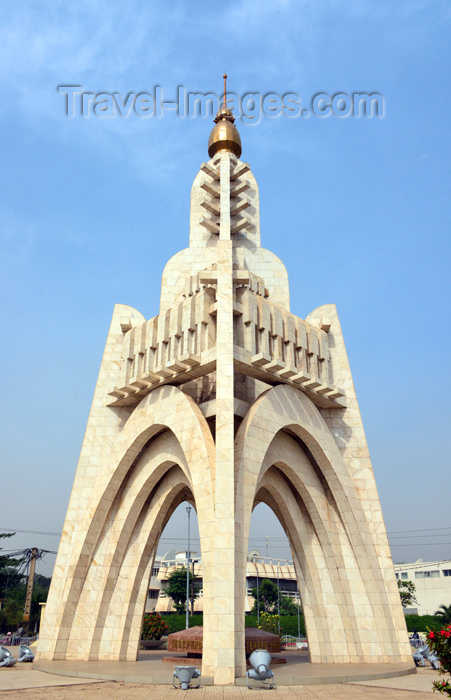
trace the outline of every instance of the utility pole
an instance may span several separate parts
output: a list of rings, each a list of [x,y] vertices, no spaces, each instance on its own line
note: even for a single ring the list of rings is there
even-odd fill
[[[31,610],[31,606],[35,571],[38,548],[33,547],[31,551],[31,555],[30,562],[28,578],[26,594],[24,611],[23,620],[25,624],[25,631],[28,632],[28,628]]]
[[[57,551],[46,550],[33,547],[34,548],[15,551],[10,553],[8,557],[15,565],[14,558],[20,556],[19,569],[17,573],[21,581],[25,576],[25,572],[27,569],[27,581],[26,594],[22,621],[24,624],[25,631],[28,631],[30,616],[34,581],[36,565],[36,561],[42,559],[44,555],[48,553],[57,555]],[[6,595],[9,584],[9,579],[10,569],[8,566],[7,582],[4,595]]]

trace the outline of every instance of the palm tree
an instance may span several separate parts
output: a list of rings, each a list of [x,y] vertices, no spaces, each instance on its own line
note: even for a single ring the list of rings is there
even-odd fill
[[[435,614],[435,616],[439,617],[441,622],[444,624],[451,624],[451,605],[446,606],[446,605],[441,604]]]

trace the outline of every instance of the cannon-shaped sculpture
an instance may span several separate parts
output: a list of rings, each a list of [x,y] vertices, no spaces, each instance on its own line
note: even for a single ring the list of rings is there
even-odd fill
[[[416,666],[425,666],[425,660],[428,660],[433,668],[437,671],[440,667],[440,662],[438,657],[433,653],[431,653],[427,644],[425,644],[418,647],[413,655],[413,658]]]
[[[15,665],[17,661],[11,652],[4,646],[0,646],[0,666],[9,667]]]
[[[271,661],[271,657],[268,651],[263,649],[254,651],[250,656],[249,661],[253,668],[246,672],[247,682],[247,686],[251,689],[252,687],[249,683],[249,679],[259,681],[263,684],[268,685],[266,681],[270,679],[269,689],[274,687],[274,674],[269,668]]]
[[[199,679],[197,686],[191,686],[197,688],[200,684],[200,678],[201,674],[200,670],[193,666],[175,666],[173,674],[173,686],[176,688],[180,688],[185,690],[190,687],[190,683],[192,679]],[[178,687],[176,684],[174,679],[178,679],[180,684]]]
[[[28,646],[24,645],[20,645],[19,647],[18,662],[33,662],[34,658],[34,654]]]

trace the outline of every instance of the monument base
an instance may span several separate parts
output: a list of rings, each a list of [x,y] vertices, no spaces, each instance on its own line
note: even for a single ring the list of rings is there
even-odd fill
[[[163,658],[169,656],[165,650],[139,652],[137,661],[54,661],[38,660],[33,663],[33,669],[54,674],[73,677],[157,685],[167,685],[172,679],[172,665],[163,662]],[[393,664],[313,664],[309,662],[307,652],[291,652],[287,657],[287,663],[274,669],[277,686],[295,685],[326,684],[392,678],[417,673],[413,663]],[[202,676],[201,685],[213,685],[213,678]],[[246,677],[236,678],[235,685],[246,686]],[[180,665],[186,664],[186,657],[180,656]],[[201,660],[193,660],[192,665],[201,666]]]

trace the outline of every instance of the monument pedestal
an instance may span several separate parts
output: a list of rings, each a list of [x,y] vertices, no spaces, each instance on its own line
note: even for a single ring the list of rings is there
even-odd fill
[[[168,652],[186,653],[188,657],[202,657],[203,651],[203,626],[196,626],[169,635],[167,648]],[[245,653],[247,657],[254,651],[258,649],[266,649],[270,654],[281,653],[281,641],[280,636],[270,633],[258,628],[250,627],[245,627]]]

